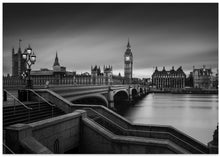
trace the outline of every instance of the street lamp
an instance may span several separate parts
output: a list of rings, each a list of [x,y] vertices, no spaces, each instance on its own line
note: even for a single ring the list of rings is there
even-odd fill
[[[32,87],[32,83],[30,77],[31,67],[36,61],[36,56],[32,50],[32,49],[29,44],[28,48],[25,49],[23,55],[22,53],[22,58],[24,59],[27,66],[28,76],[27,85],[26,83],[26,88],[27,88],[31,89]]]

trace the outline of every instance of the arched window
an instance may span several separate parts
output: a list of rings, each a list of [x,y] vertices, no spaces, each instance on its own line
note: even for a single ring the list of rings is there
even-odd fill
[[[59,154],[59,140],[57,138],[54,143],[54,152],[55,154]]]

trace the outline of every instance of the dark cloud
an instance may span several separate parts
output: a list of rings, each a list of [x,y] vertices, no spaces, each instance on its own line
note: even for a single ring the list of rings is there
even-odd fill
[[[210,64],[216,67],[218,62],[217,57],[218,53],[218,4],[213,3],[195,4],[192,3],[188,4],[173,4],[169,3],[165,4],[150,4],[152,3],[138,4],[87,4],[73,3],[69,4],[63,3],[55,4],[15,3],[3,3],[3,12],[3,72],[7,73],[11,72],[11,55],[9,55],[12,47],[18,48],[18,39],[22,37],[22,48],[26,47],[29,42],[37,54],[37,61],[33,68],[38,70],[42,67],[51,68],[53,63],[56,51],[58,51],[59,58],[62,65],[67,67],[67,69],[79,72],[84,71],[90,71],[90,66],[95,64],[100,65],[108,64],[113,65],[114,71],[123,73],[123,57],[126,47],[127,38],[130,38],[134,59],[134,73],[138,76],[149,76],[149,69],[156,66],[177,66],[181,65],[187,70],[194,65]],[[148,69],[145,74],[144,69]]]

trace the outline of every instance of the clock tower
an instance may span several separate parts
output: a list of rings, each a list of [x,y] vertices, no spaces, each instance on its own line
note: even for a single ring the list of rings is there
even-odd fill
[[[133,63],[133,56],[131,51],[131,47],[129,41],[128,39],[128,41],[127,48],[125,53],[124,56],[124,76],[126,80],[126,83],[130,83],[128,84],[132,83],[132,79]]]

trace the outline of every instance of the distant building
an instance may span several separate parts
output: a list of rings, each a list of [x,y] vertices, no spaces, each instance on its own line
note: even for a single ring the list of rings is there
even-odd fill
[[[132,80],[133,66],[133,55],[131,49],[131,47],[129,41],[128,42],[126,51],[124,55],[124,75],[126,82],[130,84],[131,82],[132,84]]]
[[[39,70],[32,70],[31,73],[31,77],[39,77],[50,76],[54,77],[54,76],[58,77],[62,77],[68,75],[73,75],[73,72],[68,72],[66,71],[66,67],[60,66],[58,56],[56,51],[56,55],[55,60],[53,66],[53,70],[50,70],[46,68],[43,68]]]
[[[212,82],[213,82],[212,85],[214,89],[218,89],[218,71],[214,77],[213,75]]]
[[[149,86],[151,83],[151,78],[142,78],[142,84],[145,85]]]
[[[113,73],[112,66],[104,66],[103,71],[104,71],[104,75],[106,84],[109,84],[107,85],[112,84],[113,80],[112,79]]]
[[[19,43],[19,48],[17,53],[15,53],[14,47],[12,50],[12,76],[15,77],[21,77],[22,73],[26,71],[26,65],[25,61],[22,57],[22,52],[20,46],[20,40]]]
[[[112,77],[113,75],[112,70],[112,66],[104,66],[103,69],[103,73],[101,72],[100,65],[99,68],[96,64],[96,66],[92,67],[94,66],[91,66],[91,75],[92,83],[95,84],[105,84],[107,85],[112,84]]]
[[[124,84],[124,77],[122,77],[120,73],[118,75],[114,75],[112,76],[113,80],[113,84]]]
[[[206,68],[204,64],[203,68],[195,69],[197,68],[193,67],[193,80],[194,88],[197,88],[208,89],[212,88],[213,84],[212,86],[212,72],[211,68]]]
[[[73,78],[76,74],[77,73],[73,72],[66,71],[66,67],[60,66],[58,56],[56,51],[56,55],[55,60],[53,66],[53,70],[47,69],[48,68],[43,68],[39,70],[32,70],[31,73],[31,79],[32,79],[34,84],[44,84],[46,80],[53,84],[59,84],[61,79],[65,77],[68,77]]]
[[[159,71],[156,67],[154,72],[152,76],[152,83],[154,87],[155,85],[157,89],[162,89],[160,90],[166,89],[185,88],[185,82],[186,76],[182,69],[182,67],[180,67],[176,70],[175,71],[173,66],[170,71],[166,71],[164,66],[163,69],[164,70]]]
[[[103,76],[103,73],[101,73],[100,65],[99,68],[96,64],[93,68],[93,66],[91,66],[91,75],[92,77],[99,76]]]
[[[53,66],[53,70],[54,72],[65,73],[66,71],[66,67],[60,66],[59,61],[57,54],[57,51],[56,54],[55,60]]]
[[[185,82],[185,86],[190,87],[194,87],[193,82],[193,72],[190,72],[189,76],[187,77]]]

